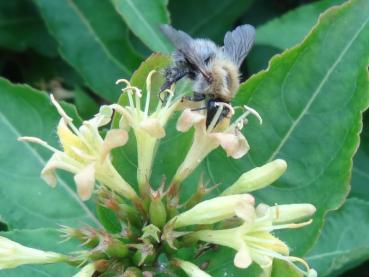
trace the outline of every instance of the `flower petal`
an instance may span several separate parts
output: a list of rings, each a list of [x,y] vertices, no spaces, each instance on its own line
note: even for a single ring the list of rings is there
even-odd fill
[[[56,187],[57,180],[55,170],[59,168],[70,172],[75,173],[78,169],[74,166],[69,163],[65,162],[62,161],[61,155],[60,153],[56,153],[52,155],[52,156],[41,171],[41,177],[46,183],[52,187]]]
[[[109,154],[111,150],[117,147],[122,146],[126,144],[128,140],[128,132],[122,129],[112,129],[108,131],[106,135],[102,146],[101,161],[104,161]]]
[[[216,133],[212,133],[211,136],[215,137],[224,150],[226,151],[227,155],[233,157],[234,159],[238,159],[242,157],[248,152],[250,148],[245,138],[241,133],[237,134],[227,133],[222,133],[218,132]]]
[[[100,107],[99,113],[96,114],[93,118],[89,120],[89,123],[97,129],[98,128],[103,126],[107,124],[111,121],[111,119],[113,112],[113,108],[109,106],[105,105],[104,105]]]
[[[155,118],[149,118],[144,120],[140,123],[140,127],[144,130],[151,136],[158,139],[163,138],[165,135],[165,131],[161,124],[159,120]]]
[[[263,270],[265,269],[267,270],[272,267],[273,259],[265,254],[261,254],[253,252],[252,253],[252,257],[253,261],[257,263]]]
[[[241,203],[235,207],[235,215],[242,219],[246,222],[251,224],[252,223],[253,223],[256,216],[255,210],[254,206],[248,203],[243,202]]]
[[[191,109],[185,109],[182,113],[177,122],[177,123],[176,127],[178,131],[183,132],[185,132],[189,130],[193,125],[205,120],[205,115],[195,111],[191,111]]]
[[[83,201],[88,200],[92,194],[95,182],[95,166],[94,162],[83,169],[74,176],[74,180],[76,184],[78,194]]]
[[[246,268],[250,266],[252,262],[252,259],[249,251],[246,245],[247,244],[243,244],[239,250],[236,254],[234,258],[234,265],[239,268]]]
[[[78,149],[85,150],[86,148],[85,146],[78,136],[73,133],[68,127],[64,120],[62,118],[59,122],[57,129],[57,133],[61,144],[62,144],[64,150],[67,154],[71,156],[78,159],[77,157],[74,157],[73,150],[72,152],[71,147],[80,148]]]

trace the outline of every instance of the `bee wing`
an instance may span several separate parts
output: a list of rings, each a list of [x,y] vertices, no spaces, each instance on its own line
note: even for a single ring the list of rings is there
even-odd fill
[[[224,50],[227,55],[240,67],[240,66],[247,55],[250,51],[252,47],[255,40],[255,29],[253,26],[246,24],[238,27],[232,31],[227,32],[224,39]]]
[[[199,54],[196,48],[196,41],[190,36],[186,33],[182,31],[174,29],[172,26],[165,24],[161,24],[160,28],[162,32],[173,44],[176,48],[185,58],[190,65],[198,69],[201,73],[206,75],[205,63]]]

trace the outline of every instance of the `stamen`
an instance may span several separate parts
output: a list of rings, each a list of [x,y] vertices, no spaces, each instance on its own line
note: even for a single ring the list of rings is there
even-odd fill
[[[148,115],[149,106],[151,94],[151,79],[153,74],[157,72],[155,70],[151,70],[146,79],[146,89],[147,93],[146,97],[145,108],[144,113],[145,111],[145,115]]]
[[[234,109],[230,104],[222,102],[223,103],[215,103],[216,106],[224,105],[222,106],[228,108],[231,114],[232,117],[235,113],[235,110]]]
[[[124,108],[118,104],[111,104],[110,107],[120,114],[124,116],[126,119],[132,123],[133,123],[133,120],[131,114],[126,110],[128,109]]]
[[[131,107],[133,110],[135,106],[134,105],[132,96],[132,92],[131,87],[127,87],[127,88],[121,90],[122,92],[123,93],[127,91],[128,98],[130,107]]]
[[[51,146],[45,141],[41,140],[40,138],[34,137],[29,137],[25,136],[23,137],[18,137],[18,139],[16,140],[20,141],[29,142],[39,144],[43,146],[51,151],[56,153],[61,151]]]
[[[55,99],[53,95],[54,94],[50,94],[50,98],[52,103],[56,108],[58,112],[66,123],[72,130],[75,134],[80,135],[80,133],[78,129],[73,123],[73,119],[67,115],[61,106]]]
[[[277,203],[275,204],[276,210],[276,219],[279,219],[280,215],[279,207]]]
[[[300,228],[308,225],[312,223],[313,220],[311,219],[308,221],[304,222],[296,224],[296,223],[283,224],[281,225],[269,226],[264,229],[265,230],[270,232],[271,231],[276,230],[289,228],[291,229]]]
[[[121,83],[124,83],[128,86],[126,87],[131,87],[131,85],[129,81],[125,79],[119,79],[114,83],[117,85]]]
[[[262,119],[259,113],[255,110],[251,108],[246,105],[244,105],[245,110],[247,111],[246,113],[247,115],[249,114],[253,114],[259,121],[261,125],[262,123]]]
[[[50,94],[50,99],[52,103],[56,108],[58,112],[62,117],[67,124],[72,124],[70,123],[74,120],[72,118],[68,116],[60,105],[55,99],[53,95],[54,94]]]
[[[309,265],[302,259],[297,257],[291,256],[285,256],[273,251],[270,251],[266,249],[255,248],[254,251],[257,252],[262,255],[266,255],[271,257],[286,261],[288,263],[292,266],[297,270],[302,273],[302,274],[307,276],[310,269]],[[299,262],[306,268],[306,271],[303,270],[299,267],[293,263],[294,261]]]
[[[256,116],[260,123],[261,125],[262,123],[262,119],[260,115],[253,109],[245,105],[244,104],[244,109],[247,111],[245,112],[234,121],[234,123],[229,126],[227,130],[231,130],[235,128],[237,128],[238,122],[243,121],[244,121],[249,114],[254,114],[252,115]],[[247,124],[247,121],[246,122]]]

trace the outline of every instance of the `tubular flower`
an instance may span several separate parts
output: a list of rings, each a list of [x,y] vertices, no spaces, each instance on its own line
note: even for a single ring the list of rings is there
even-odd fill
[[[219,103],[219,107],[214,117],[207,128],[206,125],[206,114],[199,111],[194,111],[190,109],[185,109],[179,118],[177,124],[177,131],[186,132],[192,127],[195,129],[194,138],[192,145],[185,159],[178,169],[173,179],[172,183],[176,186],[189,176],[193,171],[208,154],[215,149],[220,146],[226,151],[227,155],[235,159],[238,159],[244,156],[250,148],[246,139],[241,132],[241,130],[248,114],[253,114],[262,122],[261,118],[257,112],[249,107],[245,106],[246,111],[230,125],[230,118],[220,119],[224,108],[226,108],[230,110],[231,115],[234,114],[234,110],[229,104],[223,103]]]
[[[137,175],[140,191],[143,195],[148,195],[150,191],[148,181],[151,175],[151,171],[153,160],[156,150],[158,140],[165,136],[165,126],[170,117],[177,108],[180,103],[181,95],[174,98],[174,93],[170,90],[165,90],[169,95],[165,103],[158,101],[156,108],[152,111],[150,102],[151,96],[152,84],[151,86],[152,76],[156,73],[155,69],[148,74],[146,81],[146,98],[143,109],[141,109],[141,100],[142,96],[139,88],[132,86],[128,80],[122,79],[118,80],[115,84],[124,83],[127,85],[121,92],[127,92],[128,100],[128,106],[123,107],[119,105],[113,105],[117,112],[121,113],[120,127],[128,131],[131,127],[133,129],[137,143],[138,165]]]
[[[26,264],[44,264],[49,263],[64,262],[69,260],[67,256],[58,253],[39,250],[24,246],[7,238],[0,236],[0,270],[3,269],[15,268],[15,267]]]
[[[57,182],[55,171],[59,168],[74,173],[74,178],[79,196],[83,200],[89,199],[94,189],[95,180],[133,201],[137,201],[138,197],[132,188],[118,173],[113,166],[110,159],[109,154],[113,148],[124,145],[128,139],[128,135],[126,131],[121,129],[112,129],[107,132],[104,140],[101,136],[98,129],[110,122],[113,111],[112,107],[108,106],[102,106],[98,114],[90,120],[86,121],[78,128],[73,124],[72,119],[65,112],[56,100],[50,95],[52,102],[61,116],[62,117],[57,128],[57,133],[64,152],[55,148],[38,138],[32,137],[20,137],[19,141],[26,141],[40,144],[50,150],[54,153],[41,172],[42,177],[50,186],[54,187]]]
[[[269,276],[272,268],[272,263],[274,258],[286,261],[304,275],[309,276],[314,276],[315,271],[309,268],[308,264],[302,259],[297,257],[289,256],[289,249],[286,244],[271,234],[271,231],[288,228],[298,228],[310,224],[311,220],[299,224],[289,223],[312,215],[315,211],[315,206],[308,204],[304,204],[284,205],[271,207],[261,204],[255,209],[248,208],[243,218],[246,221],[240,226],[235,228],[219,230],[204,230],[188,234],[189,238],[234,248],[237,252],[234,259],[235,266],[242,268],[246,268],[250,266],[252,262],[256,263],[263,269],[265,276]],[[293,263],[298,261],[306,268],[306,272]]]

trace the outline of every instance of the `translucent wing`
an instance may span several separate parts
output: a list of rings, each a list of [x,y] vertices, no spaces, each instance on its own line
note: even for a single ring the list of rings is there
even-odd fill
[[[199,52],[196,48],[197,43],[194,39],[184,32],[179,30],[174,29],[171,25],[162,24],[160,28],[164,35],[168,37],[168,38],[173,44],[176,48],[176,50],[180,52],[184,57],[191,67],[198,69],[206,78],[207,76],[206,70],[205,63],[203,59],[199,54]]]
[[[224,39],[224,50],[227,55],[240,67],[240,66],[252,47],[255,39],[255,29],[253,26],[246,24],[238,27],[232,31],[227,32]]]

